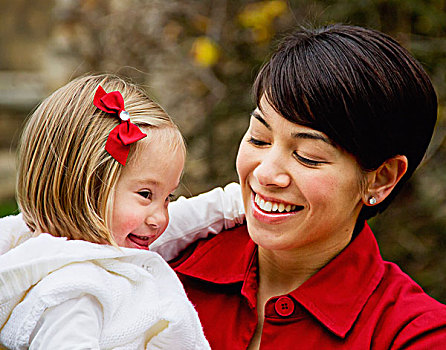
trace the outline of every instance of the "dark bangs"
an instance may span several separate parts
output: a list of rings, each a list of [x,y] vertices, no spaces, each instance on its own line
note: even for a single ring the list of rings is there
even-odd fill
[[[315,30],[301,30],[287,37],[259,73],[255,82],[253,92],[258,106],[263,94],[276,111],[289,121],[315,129],[324,133],[338,146],[354,156],[364,170],[374,170],[390,157],[401,154],[413,159],[409,163],[409,167],[417,166],[420,161],[429,142],[436,116],[436,97],[429,79],[422,69],[404,49],[392,39],[381,33],[358,27],[339,25],[335,25]],[[423,144],[412,152],[411,139],[420,126],[430,136],[424,137]],[[423,114],[429,117],[421,124],[420,118]]]

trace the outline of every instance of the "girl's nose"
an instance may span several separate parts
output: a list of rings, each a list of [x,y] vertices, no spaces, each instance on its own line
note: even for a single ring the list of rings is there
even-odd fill
[[[167,226],[169,218],[168,215],[167,209],[163,206],[162,208],[158,208],[156,209],[148,215],[145,221],[146,225],[150,227],[151,230],[157,231],[157,233],[160,233],[164,231],[164,230]]]

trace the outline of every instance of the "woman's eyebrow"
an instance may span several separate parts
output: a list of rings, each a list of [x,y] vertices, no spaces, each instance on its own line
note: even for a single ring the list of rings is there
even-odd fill
[[[271,130],[271,127],[266,121],[257,111],[253,111],[251,114],[251,116],[255,118],[261,122],[268,130]]]
[[[333,142],[330,139],[323,135],[319,133],[315,132],[298,132],[290,134],[293,138],[304,139],[319,140],[324,142],[332,146],[334,146]],[[255,118],[260,122],[269,130],[271,130],[271,127],[265,119],[264,119],[256,110],[251,113],[251,116]]]
[[[297,133],[293,133],[290,135],[294,138],[304,139],[319,140],[320,140],[328,144],[333,146],[334,145],[332,141],[323,135],[320,134],[315,132],[295,132]]]

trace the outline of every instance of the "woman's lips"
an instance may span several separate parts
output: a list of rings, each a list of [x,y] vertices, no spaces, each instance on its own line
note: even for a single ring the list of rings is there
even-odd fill
[[[277,224],[282,222],[288,219],[300,211],[305,207],[302,206],[294,205],[287,203],[266,200],[256,193],[252,191],[251,201],[252,209],[252,213],[255,218],[260,221],[270,224]]]

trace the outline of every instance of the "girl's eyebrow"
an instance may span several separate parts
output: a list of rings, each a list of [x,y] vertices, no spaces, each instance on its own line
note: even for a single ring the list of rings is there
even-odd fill
[[[143,186],[147,185],[155,187],[154,188],[160,185],[160,182],[156,180],[150,179],[137,179],[133,182],[138,186]],[[181,183],[177,183],[175,187],[172,191],[173,192],[177,190],[179,188],[180,184]]]
[[[160,183],[158,181],[148,178],[136,178],[138,179],[134,180],[134,183],[138,185],[149,185],[156,186]]]

